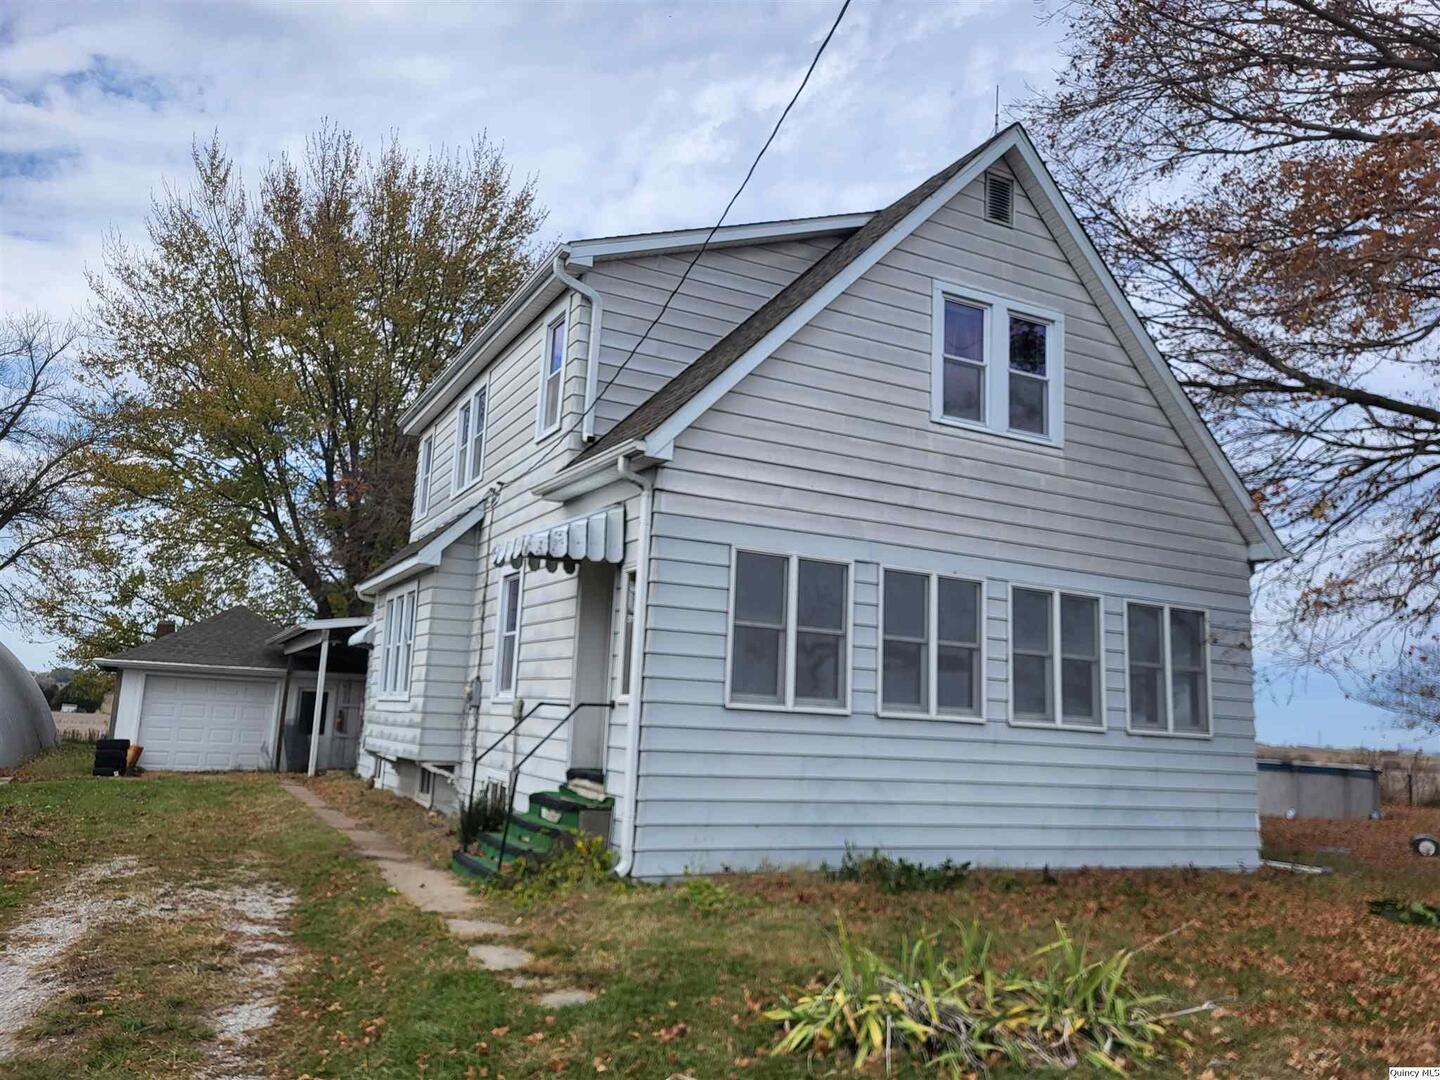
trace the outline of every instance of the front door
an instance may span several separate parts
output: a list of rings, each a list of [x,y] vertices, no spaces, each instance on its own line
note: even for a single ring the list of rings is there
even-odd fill
[[[608,704],[612,696],[610,675],[613,638],[613,617],[617,569],[613,564],[586,560],[580,564],[572,705],[583,705],[571,721],[570,744],[570,764],[572,768],[603,769],[610,711]]]

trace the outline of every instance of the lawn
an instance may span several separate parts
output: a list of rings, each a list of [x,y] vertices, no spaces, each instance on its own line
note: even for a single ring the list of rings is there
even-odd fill
[[[486,897],[487,914],[518,926],[539,974],[601,992],[591,1005],[546,1012],[528,995],[475,968],[436,918],[413,909],[271,777],[152,777],[112,781],[83,778],[84,752],[61,748],[0,789],[0,934],[83,885],[120,914],[118,926],[97,918],[57,962],[64,987],[19,1038],[19,1055],[0,1067],[0,1078],[237,1076],[217,1065],[215,1032],[248,977],[223,914],[192,899],[260,885],[291,898],[272,1023],[246,1044],[250,1073],[289,1077],[669,1077],[796,1077],[832,1073],[843,1062],[769,1056],[776,1032],[759,1014],[789,988],[829,978],[835,921],[879,952],[893,952],[906,935],[976,918],[997,932],[1004,951],[1014,956],[1049,938],[1058,919],[1102,950],[1152,943],[1134,961],[1140,987],[1165,994],[1176,1009],[1213,1000],[1221,1008],[1182,1020],[1193,1047],[1132,1070],[1141,1076],[1375,1076],[1388,1064],[1440,1064],[1440,930],[1398,924],[1367,913],[1370,898],[1440,900],[1440,862],[1415,859],[1403,846],[1413,831],[1440,831],[1440,811],[1400,811],[1378,823],[1277,822],[1267,826],[1268,854],[1327,861],[1339,871],[1328,877],[1200,872],[973,873],[949,890],[895,895],[811,873],[778,873],[658,886],[589,885],[531,898]],[[440,858],[451,841],[442,822],[346,777],[328,777],[316,783],[327,799],[426,857]],[[86,879],[121,858],[131,870]],[[901,1061],[896,1076],[923,1074]]]

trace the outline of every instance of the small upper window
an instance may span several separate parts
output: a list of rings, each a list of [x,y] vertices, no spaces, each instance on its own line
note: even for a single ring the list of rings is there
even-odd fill
[[[1032,441],[1061,443],[1063,390],[1062,381],[1063,319],[1058,313],[1042,311],[1009,299],[936,283],[933,336],[932,417],[937,422],[979,428]]]
[[[487,399],[487,387],[481,387],[461,407],[457,414],[455,452],[456,489],[467,486],[480,478],[483,472],[483,458],[486,429]]]
[[[987,220],[1008,226],[1014,226],[1013,214],[1014,192],[1012,179],[997,173],[986,173],[985,178],[985,216]]]
[[[548,434],[559,426],[565,361],[566,333],[566,324],[563,317],[548,325],[545,350],[542,362],[539,406],[537,420],[537,430],[540,435]]]
[[[415,498],[416,517],[422,517],[428,513],[433,466],[434,434],[425,437],[421,444],[418,456]]]

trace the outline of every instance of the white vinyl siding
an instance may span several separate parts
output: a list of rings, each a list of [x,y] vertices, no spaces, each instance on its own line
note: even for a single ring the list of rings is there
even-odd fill
[[[523,571],[516,570],[506,573],[501,579],[498,641],[496,651],[495,696],[505,698],[514,697],[519,660],[523,606]]]
[[[1209,646],[1208,616],[1204,611],[1167,605],[1151,605],[1131,602],[1126,608],[1126,673],[1128,729],[1133,733],[1207,737],[1211,734],[1211,690],[1208,658]]]
[[[937,423],[978,429],[1017,439],[1057,445],[1063,444],[1063,394],[1064,318],[1061,313],[1007,297],[937,280],[932,287],[932,325],[931,418]]]
[[[851,569],[848,565],[829,561],[737,550],[732,559],[728,694],[730,703],[738,706],[798,709],[821,712],[848,711],[850,676],[850,646]]]
[[[541,362],[540,383],[536,423],[537,437],[544,437],[559,428],[565,367],[566,333],[566,321],[563,317],[547,325],[546,346]]]
[[[415,513],[418,518],[428,513],[430,502],[430,489],[433,477],[434,434],[426,436],[421,443],[418,455],[415,497]]]
[[[411,588],[388,597],[385,602],[385,613],[382,631],[382,694],[399,699],[408,698],[410,691],[416,620],[417,589]]]
[[[881,581],[880,715],[903,717],[938,717],[981,720],[981,690],[984,661],[982,630],[983,583],[942,575],[885,568]]]
[[[1019,724],[1052,725],[1099,730],[1104,727],[1101,609],[1100,597],[1018,586],[1011,590],[1011,630],[1010,693],[1012,722]]]

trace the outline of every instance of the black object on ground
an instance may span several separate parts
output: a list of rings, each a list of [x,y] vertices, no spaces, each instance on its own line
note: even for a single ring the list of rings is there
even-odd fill
[[[129,739],[98,739],[96,743],[95,756],[92,771],[93,776],[117,776],[125,774],[130,743]]]

